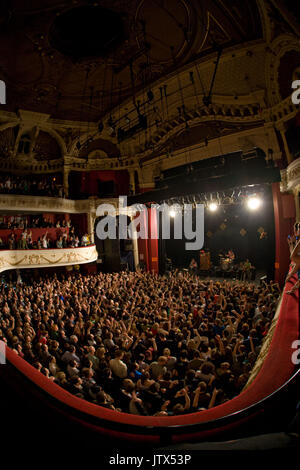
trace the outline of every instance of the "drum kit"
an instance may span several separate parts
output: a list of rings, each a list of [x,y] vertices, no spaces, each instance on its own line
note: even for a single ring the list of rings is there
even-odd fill
[[[222,270],[227,271],[228,271],[232,263],[231,259],[229,258],[221,258],[221,266]]]
[[[224,257],[223,255],[219,255],[220,257],[220,265],[222,270],[225,271],[229,271],[232,266],[233,266],[233,259],[232,259],[228,257]]]

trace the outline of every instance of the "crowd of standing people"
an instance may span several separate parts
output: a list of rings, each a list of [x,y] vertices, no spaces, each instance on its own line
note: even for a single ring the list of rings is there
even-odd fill
[[[75,248],[81,246],[86,246],[90,244],[90,238],[88,234],[79,235],[72,223],[71,219],[65,220],[59,220],[54,224],[51,219],[44,216],[38,216],[32,218],[31,222],[28,223],[28,219],[22,220],[16,225],[9,223],[8,229],[12,229],[6,241],[0,237],[0,249],[7,249],[11,250],[24,249],[59,248]],[[44,233],[40,235],[34,240],[31,228],[45,228]],[[48,229],[52,229],[55,228],[55,238],[49,235]],[[15,228],[22,229],[22,232],[18,234],[14,230]]]
[[[273,282],[259,284],[227,280],[222,281],[204,280],[190,274],[175,271],[166,275],[157,275],[143,272],[85,275],[75,274],[34,279],[18,285],[8,284],[1,287],[0,304],[1,308],[0,339],[52,381],[78,397],[117,411],[141,415],[168,416],[200,411],[221,404],[239,394],[247,382],[275,312],[280,292],[278,285]]]

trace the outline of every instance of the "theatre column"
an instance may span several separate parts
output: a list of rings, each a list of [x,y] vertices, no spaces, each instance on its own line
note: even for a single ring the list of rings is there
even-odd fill
[[[64,168],[63,175],[63,182],[64,194],[65,198],[68,198],[69,196],[69,174],[70,170],[68,168]]]
[[[130,169],[132,170],[129,170],[130,184],[130,188],[132,192],[132,194],[135,194],[136,190],[135,185],[135,174],[134,169]]]
[[[139,265],[139,257],[138,244],[137,233],[133,224],[132,223],[133,219],[134,221],[134,216],[132,216],[131,219],[131,227],[133,227],[132,240],[133,252],[134,260],[134,264],[135,270],[137,270]]]
[[[93,212],[91,211],[87,213],[87,228],[91,243],[95,243],[94,230],[94,226],[96,218],[96,214]]]
[[[147,237],[145,238],[141,238],[141,237],[137,239],[138,245],[139,261],[140,265],[144,265],[144,269],[149,272],[149,252],[148,243],[149,241]],[[139,217],[141,222],[145,228],[145,231],[147,235],[148,233],[148,214],[147,210],[144,210],[139,213]]]
[[[149,271],[152,273],[159,273],[158,250],[158,226],[157,209],[153,207],[147,209],[148,213],[148,229],[149,241],[148,245],[149,257]]]

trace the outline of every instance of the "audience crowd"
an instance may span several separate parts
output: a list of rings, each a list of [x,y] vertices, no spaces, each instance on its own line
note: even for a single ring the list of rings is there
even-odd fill
[[[41,178],[35,177],[27,177],[27,178],[23,175],[19,177],[14,175],[0,175],[0,194],[17,194],[28,195],[41,196],[60,197],[64,197],[63,185],[57,183],[56,178],[42,177]]]
[[[17,236],[16,232],[12,231],[8,237],[7,242],[0,237],[0,249],[8,249],[12,250],[21,249],[61,248],[75,248],[81,246],[86,246],[90,244],[89,236],[86,233],[80,237],[76,232],[75,228],[72,224],[71,220],[66,220],[58,221],[54,224],[50,218],[41,215],[32,217],[30,222],[28,218],[18,220],[6,223],[6,229],[22,229],[21,235]],[[56,235],[57,239],[53,239],[47,235],[49,235],[47,230],[35,240],[33,238],[32,232],[29,228],[57,228]]]
[[[3,219],[0,223],[0,229],[18,229],[41,228],[71,228],[72,224],[70,220],[59,220],[54,223],[50,217],[43,216],[42,213],[38,215],[28,216],[16,216],[1,218]]]
[[[236,281],[222,281],[202,280],[197,276],[176,271],[165,275],[155,275],[148,273],[122,273],[89,275],[73,274],[29,280],[15,285],[2,283],[0,301],[1,308],[0,339],[47,377],[74,395],[110,409],[134,414],[161,416],[184,414],[214,407],[238,395],[246,384],[274,315],[280,293],[278,285],[272,282],[259,284]]]

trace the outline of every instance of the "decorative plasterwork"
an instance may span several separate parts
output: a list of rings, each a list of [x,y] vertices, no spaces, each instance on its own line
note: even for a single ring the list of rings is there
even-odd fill
[[[282,192],[291,191],[293,191],[298,186],[299,188],[300,182],[300,158],[298,158],[292,162],[287,168],[281,171],[281,184],[280,188]]]
[[[300,51],[300,47],[299,38],[291,34],[284,34],[277,37],[269,46],[266,51],[265,74],[266,72],[266,88],[268,97],[268,101],[270,106],[274,106],[282,101],[279,90],[278,72],[281,58],[283,57],[286,52],[295,50],[296,51]],[[291,93],[293,91],[291,87]]]
[[[250,150],[256,147],[262,149],[267,156],[269,147],[273,150],[273,158],[275,161],[281,158],[281,152],[276,135],[274,126],[270,123],[269,124],[255,128],[228,135],[222,137],[222,140],[216,138],[209,142],[208,146],[198,145],[191,146],[188,151],[184,150],[175,151],[171,156],[164,153],[148,162],[144,163],[139,174],[139,179],[142,184],[146,183],[150,184],[152,181],[152,186],[158,163],[162,172],[163,171],[183,164],[192,163],[203,159],[207,159],[218,155]]]
[[[11,269],[39,268],[43,267],[64,266],[89,263],[97,260],[98,254],[95,245],[90,245],[92,246],[66,249],[57,249],[13,250],[6,250],[0,251],[0,272]]]
[[[116,208],[118,207],[118,199],[110,198],[112,199],[98,199],[76,200],[48,197],[43,197],[11,195],[0,195],[0,212],[11,211],[27,211],[44,212],[67,213],[73,214],[78,213],[84,213],[95,212],[97,207],[102,203],[111,204]]]
[[[79,171],[128,169],[131,173],[143,164],[143,170],[139,173],[141,185],[150,183],[149,176],[150,172],[144,169],[144,163],[158,165],[156,156],[159,152],[159,158],[167,160],[167,166],[182,164],[183,157],[169,158],[167,144],[184,130],[188,124],[191,128],[202,124],[213,125],[220,122],[220,134],[218,138],[211,139],[204,150],[206,157],[218,155],[226,147],[228,140],[222,129],[223,123],[236,126],[232,133],[236,140],[244,135],[244,129],[251,127],[263,130],[267,123],[273,125],[293,118],[299,107],[292,104],[289,98],[282,101],[279,95],[277,80],[277,71],[281,58],[286,51],[293,49],[299,50],[299,40],[291,34],[282,34],[272,42],[258,40],[229,48],[222,53],[211,103],[208,107],[203,105],[203,92],[207,92],[213,71],[216,52],[201,58],[156,81],[151,87],[155,97],[152,104],[156,109],[158,120],[156,124],[153,117],[150,125],[147,130],[138,132],[126,141],[118,143],[117,138],[109,135],[106,115],[103,120],[104,128],[100,134],[96,123],[65,121],[51,118],[48,114],[34,113],[21,109],[17,114],[0,111],[0,131],[8,126],[20,125],[22,130],[37,126],[54,137],[60,145],[63,157],[49,161],[36,162],[27,158],[8,158],[0,159],[0,171],[20,171],[30,173],[41,173]],[[95,139],[108,139],[120,149],[121,157],[106,157],[99,146],[99,156],[96,148],[91,158],[78,156],[77,142],[84,144],[91,135]],[[137,114],[131,98],[111,113],[121,117],[117,126],[124,126],[127,113]],[[272,136],[272,142],[266,141],[259,146],[264,149],[272,148],[275,160],[280,153]],[[162,86],[167,86],[168,108],[162,105],[160,90]],[[197,158],[192,145],[187,145],[186,150],[190,158],[191,152]],[[144,96],[138,92],[135,99],[143,102]],[[184,113],[177,111],[184,101],[185,108]],[[182,94],[178,92],[178,79],[180,79]],[[190,79],[191,71],[194,75],[194,86]],[[197,151],[197,156],[202,155],[203,151]],[[204,89],[200,87],[199,75]]]

